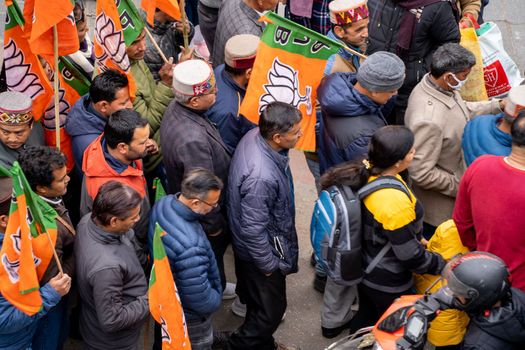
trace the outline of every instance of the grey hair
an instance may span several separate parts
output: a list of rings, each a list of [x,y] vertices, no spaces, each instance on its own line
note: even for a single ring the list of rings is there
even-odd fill
[[[203,200],[206,198],[209,191],[213,191],[222,190],[223,186],[223,183],[218,177],[208,170],[203,168],[195,168],[186,173],[182,181],[181,188],[181,192],[184,197],[189,198],[195,198]]]
[[[189,96],[181,93],[173,89],[174,96],[174,100],[179,103],[183,104],[187,104],[191,98],[193,96]]]
[[[476,59],[473,53],[459,44],[455,43],[448,43],[439,47],[432,56],[432,62],[430,68],[430,72],[432,76],[437,78],[448,72],[451,72],[455,74],[471,68],[475,65]]]

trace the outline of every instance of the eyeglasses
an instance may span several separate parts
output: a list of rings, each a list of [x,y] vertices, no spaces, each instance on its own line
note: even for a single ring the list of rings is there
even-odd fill
[[[214,203],[216,204],[211,204],[206,201],[203,200],[199,198],[191,198],[189,199],[197,200],[204,203],[205,204],[213,208],[217,208],[219,206],[219,202]]]

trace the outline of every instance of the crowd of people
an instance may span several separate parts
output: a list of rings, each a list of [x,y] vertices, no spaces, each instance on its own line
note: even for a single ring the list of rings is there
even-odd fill
[[[265,23],[258,18],[277,7],[278,0],[199,0],[193,11],[194,22],[181,23],[157,8],[149,39],[144,31],[126,47],[137,92],[131,97],[128,76],[111,68],[93,76],[88,92],[70,108],[64,127],[71,140],[74,167],[68,170],[66,155],[46,145],[39,117],[32,114],[32,98],[18,91],[0,92],[0,165],[9,169],[17,160],[33,191],[56,211],[58,232],[55,248],[63,268],[62,274],[52,259],[40,281],[41,311],[29,317],[0,295],[0,349],[61,349],[70,332],[79,329],[85,349],[139,349],[141,332],[149,315],[148,290],[153,238],[158,225],[166,233],[162,238],[184,314],[192,349],[271,350],[298,349],[275,340],[273,335],[287,312],[286,276],[297,272],[299,249],[295,218],[295,194],[289,154],[303,134],[301,110],[283,102],[271,102],[260,114],[258,126],[238,113],[249,83]],[[440,275],[448,261],[431,247],[434,234],[449,219],[464,248],[492,253],[502,260],[497,271],[505,283],[495,298],[485,298],[480,274],[462,271],[469,295],[458,297],[457,309],[475,302],[477,309],[464,308],[474,320],[467,330],[469,345],[477,349],[522,349],[525,343],[525,247],[522,182],[525,178],[525,86],[512,87],[507,97],[467,103],[459,94],[476,62],[474,54],[460,45],[460,25],[472,26],[471,17],[481,21],[481,10],[488,2],[477,0],[314,0],[310,17],[294,15],[294,6],[287,7],[287,17],[347,46],[329,58],[317,94],[316,152],[303,152],[319,192],[333,186],[347,186],[354,192],[379,177],[393,177],[406,188],[406,193],[386,187],[371,194],[362,201],[363,240],[362,257],[364,264],[375,264],[359,284],[349,287],[336,284],[317,261],[313,287],[324,294],[321,316],[322,335],[327,339],[374,324],[398,296],[415,293],[413,274]],[[71,59],[90,77],[96,69],[83,4],[77,3],[74,13],[81,48]],[[238,329],[214,331],[211,320],[224,299],[235,299],[231,310],[245,319]],[[9,178],[0,178],[0,244],[7,226],[13,185]],[[208,61],[181,47],[188,32],[190,41],[198,23],[211,57]],[[224,254],[232,245],[236,283],[226,280]],[[156,323],[153,349],[162,349],[163,329]],[[446,349],[461,349],[462,338],[444,344]],[[478,266],[494,258],[481,256]],[[157,45],[169,59],[166,63],[157,50]],[[168,195],[156,195],[162,185]],[[481,341],[472,338],[474,327]]]

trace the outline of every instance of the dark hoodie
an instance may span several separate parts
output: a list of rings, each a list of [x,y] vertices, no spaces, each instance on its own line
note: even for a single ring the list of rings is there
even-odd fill
[[[386,105],[381,106],[356,90],[353,85],[357,82],[355,73],[334,73],[324,78],[318,88],[318,99],[321,105],[322,115],[320,126],[320,139],[319,146],[320,168],[322,174],[331,167],[344,162],[363,158],[367,154],[369,140],[375,131],[381,127],[387,125],[384,115],[388,115],[394,104],[395,98],[390,99]]]
[[[89,94],[86,94],[75,103],[71,109],[66,120],[65,128],[67,132],[71,137],[74,160],[76,169],[82,174],[82,164],[83,154],[85,150],[104,130],[107,120],[107,119],[97,113],[91,105]]]
[[[471,320],[461,348],[467,350],[520,350],[525,348],[525,292],[512,287],[512,301],[501,307],[491,309],[489,314],[482,314],[475,316],[471,316]]]

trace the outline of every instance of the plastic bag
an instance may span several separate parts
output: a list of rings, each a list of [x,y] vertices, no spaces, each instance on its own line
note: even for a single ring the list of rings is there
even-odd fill
[[[467,101],[484,101],[488,100],[487,91],[485,85],[483,66],[483,61],[477,35],[474,28],[460,28],[461,38],[460,44],[474,54],[476,58],[476,63],[469,74],[468,79],[464,87],[460,91],[462,98]]]

